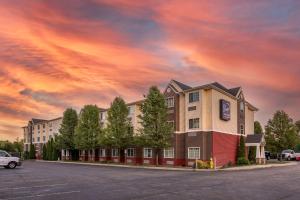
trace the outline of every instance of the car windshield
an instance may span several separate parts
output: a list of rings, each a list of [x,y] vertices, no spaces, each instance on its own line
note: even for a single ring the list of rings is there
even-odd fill
[[[291,153],[293,151],[289,150],[285,150],[281,153]]]

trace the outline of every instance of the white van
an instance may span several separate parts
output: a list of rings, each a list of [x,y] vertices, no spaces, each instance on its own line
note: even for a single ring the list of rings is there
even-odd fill
[[[13,169],[17,167],[15,166],[21,166],[21,163],[20,158],[11,156],[10,154],[3,150],[0,150],[0,166],[4,166],[2,167],[9,169]]]

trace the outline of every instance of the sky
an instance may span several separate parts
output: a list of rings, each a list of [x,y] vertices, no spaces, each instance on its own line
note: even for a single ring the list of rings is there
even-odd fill
[[[236,0],[186,0],[172,0],[168,1],[154,0],[48,0],[34,1],[0,0],[0,140],[22,138],[22,128],[32,118],[49,119],[62,116],[63,111],[68,107],[79,109],[86,104],[96,104],[100,107],[108,107],[115,96],[121,96],[128,102],[140,100],[152,84],[164,88],[172,78],[192,86],[205,84],[217,81],[229,88],[241,86],[246,99],[260,109],[255,115],[255,119],[261,121],[264,126],[278,108],[284,110],[295,120],[300,120],[300,0],[254,0],[250,1]]]

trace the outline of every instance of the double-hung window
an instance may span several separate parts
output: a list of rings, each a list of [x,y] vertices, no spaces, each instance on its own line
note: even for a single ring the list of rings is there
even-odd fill
[[[119,155],[119,149],[112,149],[112,157],[118,157]]]
[[[199,118],[192,118],[194,119],[189,119],[189,129],[195,129],[199,128]]]
[[[100,149],[100,157],[106,157],[106,150],[104,149]]]
[[[127,157],[135,157],[135,149],[133,148],[128,148],[127,151]]]
[[[200,147],[189,147],[188,150],[188,159],[200,159]]]
[[[170,98],[166,98],[166,104],[168,108],[174,107],[174,97],[168,97]]]
[[[144,158],[152,158],[152,148],[144,148]]]
[[[168,149],[164,149],[164,158],[174,158],[174,148],[166,148]]]
[[[193,92],[189,93],[189,103],[191,103],[199,101],[199,92]]]

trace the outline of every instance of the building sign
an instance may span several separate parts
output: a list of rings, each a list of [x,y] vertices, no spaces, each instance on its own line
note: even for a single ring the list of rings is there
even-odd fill
[[[230,102],[223,99],[221,99],[220,102],[220,119],[225,121],[229,121],[230,119]]]

